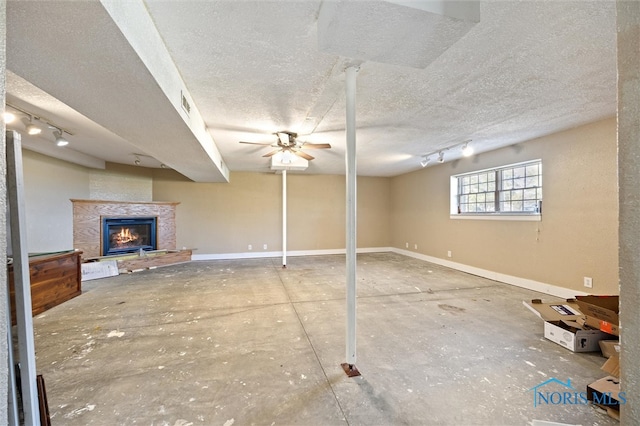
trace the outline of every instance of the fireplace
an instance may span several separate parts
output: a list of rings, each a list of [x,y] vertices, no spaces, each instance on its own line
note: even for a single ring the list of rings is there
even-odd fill
[[[140,250],[154,250],[157,248],[156,237],[156,229],[157,221],[156,217],[102,217],[102,240],[101,255],[105,256],[139,251]]]

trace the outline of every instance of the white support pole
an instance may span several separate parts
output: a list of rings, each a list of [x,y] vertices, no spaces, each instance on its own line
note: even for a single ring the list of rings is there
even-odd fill
[[[286,268],[287,260],[287,171],[283,169],[282,174],[282,194],[283,206],[282,208],[283,212],[283,216],[282,230],[283,234],[282,238],[283,258],[282,257],[283,268]]]
[[[357,191],[356,184],[356,131],[355,126],[356,88],[356,78],[358,67],[352,66],[346,69],[346,158],[346,264],[347,268],[346,293],[347,310],[346,337],[346,362],[352,367],[356,362],[356,231],[357,227],[356,218]]]
[[[26,219],[24,207],[24,189],[21,142],[19,134],[12,132],[6,133],[8,199],[10,210],[11,238],[13,257],[14,279],[20,370],[24,424],[28,426],[34,425],[39,426],[40,422],[35,356],[29,264],[26,239]]]

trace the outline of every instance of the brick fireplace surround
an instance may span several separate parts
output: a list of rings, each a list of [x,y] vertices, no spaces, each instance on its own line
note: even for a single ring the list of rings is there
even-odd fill
[[[157,250],[176,250],[176,236],[175,213],[178,202],[137,202],[72,199],[73,207],[73,240],[74,248],[82,250],[84,259],[101,256],[101,233],[102,225],[101,220],[102,216],[113,217],[134,217],[141,216],[148,217],[153,216],[157,217]]]

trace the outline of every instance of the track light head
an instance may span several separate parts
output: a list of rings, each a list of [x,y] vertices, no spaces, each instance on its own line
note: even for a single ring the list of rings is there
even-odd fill
[[[135,160],[134,159],[134,164],[138,166],[141,164],[141,161],[137,156]]]
[[[30,135],[36,135],[41,133],[42,129],[34,124],[33,123],[33,116],[29,116],[28,120],[26,117],[22,120],[25,124],[25,131]]]
[[[472,155],[473,155],[474,151],[473,147],[470,146],[468,141],[463,145],[462,150],[462,152],[463,156],[468,157]]]
[[[3,117],[5,124],[9,124],[15,121],[16,117],[15,114],[14,114],[10,112],[6,111],[3,113]]]
[[[57,129],[53,131],[53,136],[54,134],[56,144],[58,147],[62,147],[68,145],[69,141],[63,136],[63,134],[62,130],[58,129]]]
[[[437,160],[439,163],[443,163],[444,161],[444,151],[439,151]]]
[[[430,162],[431,161],[429,157],[430,156],[423,156],[421,161],[420,164],[423,168],[427,166]]]

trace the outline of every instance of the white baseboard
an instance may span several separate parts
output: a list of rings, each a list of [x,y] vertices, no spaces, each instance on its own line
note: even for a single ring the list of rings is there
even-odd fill
[[[435,257],[425,255],[397,248],[392,248],[391,251],[395,253],[422,260],[457,270],[486,278],[515,286],[566,299],[573,298],[577,295],[587,295],[587,293],[524,278],[509,275],[483,269],[459,263]]]
[[[370,248],[358,248],[357,253],[391,252],[421,260],[436,264],[467,273],[523,288],[566,299],[572,298],[578,295],[588,295],[586,293],[524,278],[508,275],[463,264],[402,249],[391,247],[374,247]],[[204,260],[219,260],[265,258],[282,257],[282,251],[272,251],[270,252],[253,252],[210,254],[193,254],[191,259],[195,261]],[[287,252],[287,257],[346,254],[346,249],[324,249],[320,250],[304,250]]]
[[[234,253],[212,254],[192,254],[192,260],[218,260],[239,259],[262,258],[282,257],[283,255],[282,251],[275,251],[271,252],[250,252]],[[310,256],[346,254],[346,249],[323,249],[319,250],[311,250],[289,251],[287,253],[287,257]],[[394,249],[390,247],[374,247],[370,248],[357,248],[357,253],[391,252]]]

